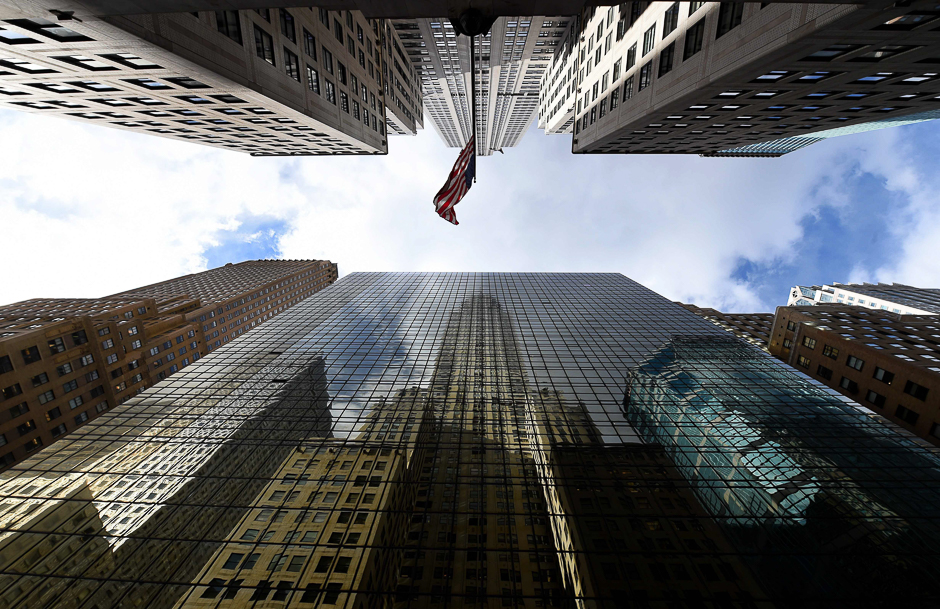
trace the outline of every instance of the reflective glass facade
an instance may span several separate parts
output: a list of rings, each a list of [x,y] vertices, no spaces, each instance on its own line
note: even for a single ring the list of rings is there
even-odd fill
[[[0,607],[126,607],[761,607],[897,601],[933,602],[937,460],[932,451],[722,330],[619,274],[394,274],[352,274],[6,472],[0,482]],[[878,587],[877,573],[891,580]]]

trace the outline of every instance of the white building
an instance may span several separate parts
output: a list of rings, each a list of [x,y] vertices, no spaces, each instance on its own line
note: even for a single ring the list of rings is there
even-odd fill
[[[517,144],[537,114],[539,100],[539,84],[571,19],[567,17],[499,17],[488,33],[477,40],[477,150],[481,157]],[[457,35],[448,19],[393,20],[407,53],[420,72],[426,112],[443,140],[451,147],[463,147],[470,138],[472,121],[471,92],[471,43],[469,37]]]
[[[789,293],[787,306],[809,306],[828,303],[849,305],[882,310],[904,315],[933,315],[940,314],[940,290],[919,288],[898,284],[846,284],[834,283],[830,285],[802,286],[794,286]]]

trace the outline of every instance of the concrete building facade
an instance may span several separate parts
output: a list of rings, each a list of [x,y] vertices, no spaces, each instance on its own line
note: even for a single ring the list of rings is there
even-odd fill
[[[327,261],[247,261],[97,299],[35,299],[0,307],[0,444],[0,468],[6,468],[131,398],[337,280],[337,266]]]
[[[894,124],[916,114],[916,120],[930,119],[940,92],[940,80],[931,23],[937,16],[930,2],[845,4],[630,2],[614,7],[587,7],[578,39],[577,99],[573,144],[575,153],[692,153],[727,156],[777,156],[832,135]]]
[[[194,142],[255,155],[382,154],[388,151],[386,122],[393,125],[392,133],[413,134],[422,122],[419,87],[415,73],[389,54],[399,42],[384,20],[366,19],[357,11],[335,12],[317,8],[280,8],[115,16],[58,22],[48,18],[8,19],[0,23],[0,40],[5,43],[0,61],[0,106]]]

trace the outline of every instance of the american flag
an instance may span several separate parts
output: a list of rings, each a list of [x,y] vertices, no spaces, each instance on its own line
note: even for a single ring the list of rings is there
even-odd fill
[[[475,136],[472,136],[467,144],[460,154],[448,177],[447,181],[434,198],[434,202],[438,215],[449,222],[458,225],[453,207],[463,198],[470,188],[475,174],[475,156],[474,152]]]

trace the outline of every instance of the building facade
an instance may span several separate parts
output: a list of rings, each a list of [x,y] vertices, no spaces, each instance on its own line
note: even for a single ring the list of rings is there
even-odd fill
[[[835,283],[831,285],[813,286],[794,286],[790,291],[787,306],[810,306],[818,304],[842,304],[861,307],[905,315],[929,315],[940,314],[940,290],[914,287],[901,284],[847,284]]]
[[[913,433],[940,446],[940,324],[936,315],[905,315],[847,305],[823,305],[815,307],[778,307],[774,318],[773,335],[769,343],[770,353],[824,384],[880,414]]]
[[[448,146],[461,148],[469,141],[472,130],[472,77],[476,77],[477,153],[483,157],[517,144],[537,114],[539,102],[539,85],[571,19],[567,17],[498,17],[485,36],[477,37],[476,64],[472,64],[471,40],[465,36],[458,36],[448,18],[398,19],[393,21],[409,57],[420,74],[426,111],[437,132]]]
[[[805,606],[936,605],[938,454],[929,446],[710,323],[618,274],[432,274],[366,273],[350,275],[94,420],[80,431],[0,473],[0,600],[5,607],[440,607]]]
[[[937,16],[929,2],[896,3],[879,1],[862,4],[822,4],[713,2],[675,3],[628,2],[615,7],[586,7],[581,30],[570,33],[577,37],[578,54],[573,152],[580,153],[692,153],[723,156],[778,156],[825,138],[848,133],[937,118],[935,104],[940,92],[940,74],[935,67],[937,51],[930,24]]]
[[[266,260],[243,262],[155,284],[100,299],[35,299],[0,307],[0,443],[0,468],[6,468],[109,410],[125,402],[259,324],[266,321],[337,280],[337,266],[327,261],[286,261]]]
[[[701,308],[691,304],[678,303],[684,308],[725,329],[737,336],[765,351],[770,341],[774,320],[773,314],[767,313],[724,313],[711,308]]]
[[[0,64],[0,106],[134,131],[258,155],[383,154],[388,151],[386,122],[392,126],[391,133],[414,134],[422,122],[420,87],[415,72],[390,53],[399,43],[385,20],[365,19],[359,11],[328,11],[316,7],[125,15],[53,22],[45,9],[36,18],[8,19],[0,23],[0,41],[5,43]]]

